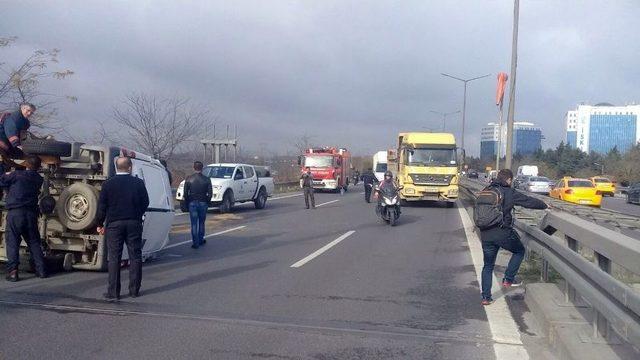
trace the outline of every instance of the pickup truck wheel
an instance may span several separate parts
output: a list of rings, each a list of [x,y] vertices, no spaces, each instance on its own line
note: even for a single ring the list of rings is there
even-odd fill
[[[22,143],[23,151],[28,154],[50,155],[55,156],[67,157],[71,155],[72,144],[67,142],[63,142],[47,139],[34,139],[25,139]]]
[[[59,220],[62,225],[71,230],[81,231],[94,227],[96,218],[98,203],[98,192],[93,186],[82,183],[75,183],[64,189],[59,198],[56,208],[57,215]]]
[[[255,200],[254,199],[255,208],[258,209],[264,209],[266,205],[267,199],[267,194],[264,188],[261,188]]]
[[[233,192],[229,191],[224,194],[222,202],[219,208],[220,212],[222,213],[226,213],[230,212],[232,208],[234,203],[234,199]]]

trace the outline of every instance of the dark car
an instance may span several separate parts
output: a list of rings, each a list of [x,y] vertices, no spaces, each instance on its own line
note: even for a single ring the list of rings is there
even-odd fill
[[[628,188],[627,193],[627,203],[629,203],[640,204],[640,183],[635,183]]]
[[[478,179],[479,177],[479,175],[477,171],[475,170],[470,170],[468,174],[468,178]]]

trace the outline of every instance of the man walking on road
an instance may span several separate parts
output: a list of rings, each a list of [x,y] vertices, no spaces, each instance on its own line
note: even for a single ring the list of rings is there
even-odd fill
[[[47,278],[38,225],[38,199],[43,179],[37,172],[42,162],[39,157],[30,155],[25,160],[26,171],[17,170],[9,174],[0,174],[0,187],[8,188],[5,208],[7,209],[5,238],[6,242],[7,264],[7,280],[13,282],[19,281],[18,271],[20,243],[24,237],[35,265],[36,277]]]
[[[192,248],[196,249],[205,244],[206,240],[204,239],[205,231],[205,223],[207,212],[212,195],[212,184],[210,179],[202,174],[203,168],[203,163],[199,161],[195,161],[193,167],[195,172],[186,179],[184,187],[184,201],[188,204],[188,208],[191,222]]]
[[[310,206],[315,209],[315,204],[313,184],[311,170],[308,166],[305,171],[302,175],[300,179],[300,184],[304,192],[305,201],[306,209],[310,209]]]
[[[512,188],[513,174],[510,169],[502,169],[488,187],[483,191],[495,191],[502,203],[502,218],[501,223],[487,229],[481,229],[480,234],[484,258],[481,280],[482,294],[482,305],[490,305],[493,301],[491,292],[493,272],[496,258],[500,248],[510,251],[512,255],[506,269],[502,284],[503,288],[508,288],[520,285],[515,278],[525,254],[525,249],[518,234],[513,228],[513,206],[520,206],[532,209],[546,209],[547,205],[543,201],[526,195]]]
[[[365,202],[370,203],[371,194],[373,189],[374,184],[378,183],[379,182],[372,170],[372,168],[369,168],[363,173],[362,178],[364,184],[365,192]]]
[[[138,298],[141,285],[142,267],[142,237],[143,223],[142,218],[149,205],[149,197],[143,180],[131,175],[132,165],[131,159],[127,157],[118,157],[116,161],[116,175],[105,182],[100,193],[97,216],[97,233],[104,234],[107,244],[108,268],[108,288],[104,296],[106,300],[116,300],[120,298],[120,265],[122,258],[123,246],[126,242],[129,258],[129,296]]]

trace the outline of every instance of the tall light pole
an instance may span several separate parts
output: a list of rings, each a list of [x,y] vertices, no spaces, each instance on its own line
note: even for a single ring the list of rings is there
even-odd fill
[[[519,9],[519,0],[514,0],[514,17],[513,24],[512,47],[510,79],[509,105],[508,106],[507,131],[506,154],[505,168],[510,169],[512,165],[513,128],[514,127],[515,95],[516,76],[517,60],[517,49],[518,31]]]
[[[431,110],[429,111],[431,112],[442,116],[442,122],[443,120],[442,126],[442,130],[444,133],[445,129],[445,124],[447,116],[455,114],[462,112],[459,110],[452,112],[445,113],[437,111]]]
[[[464,83],[463,107],[462,112],[462,126],[461,143],[461,147],[464,151],[465,147],[464,138],[465,130],[466,108],[466,102],[467,84],[468,82],[476,80],[490,76],[490,74],[485,75],[472,78],[468,79],[464,79],[453,76],[445,73],[441,73],[441,75],[460,81]]]

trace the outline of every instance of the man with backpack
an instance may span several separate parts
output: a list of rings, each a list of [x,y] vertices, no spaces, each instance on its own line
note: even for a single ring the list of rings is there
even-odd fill
[[[513,228],[513,206],[519,206],[532,209],[546,209],[547,205],[543,201],[526,195],[512,188],[513,174],[510,169],[502,169],[488,187],[477,194],[476,203],[474,209],[474,222],[480,230],[480,238],[482,243],[484,262],[481,279],[482,295],[482,305],[490,305],[493,301],[491,291],[493,270],[500,247],[513,253],[506,269],[502,284],[504,288],[520,285],[514,280],[524,256],[525,250],[518,234]]]

